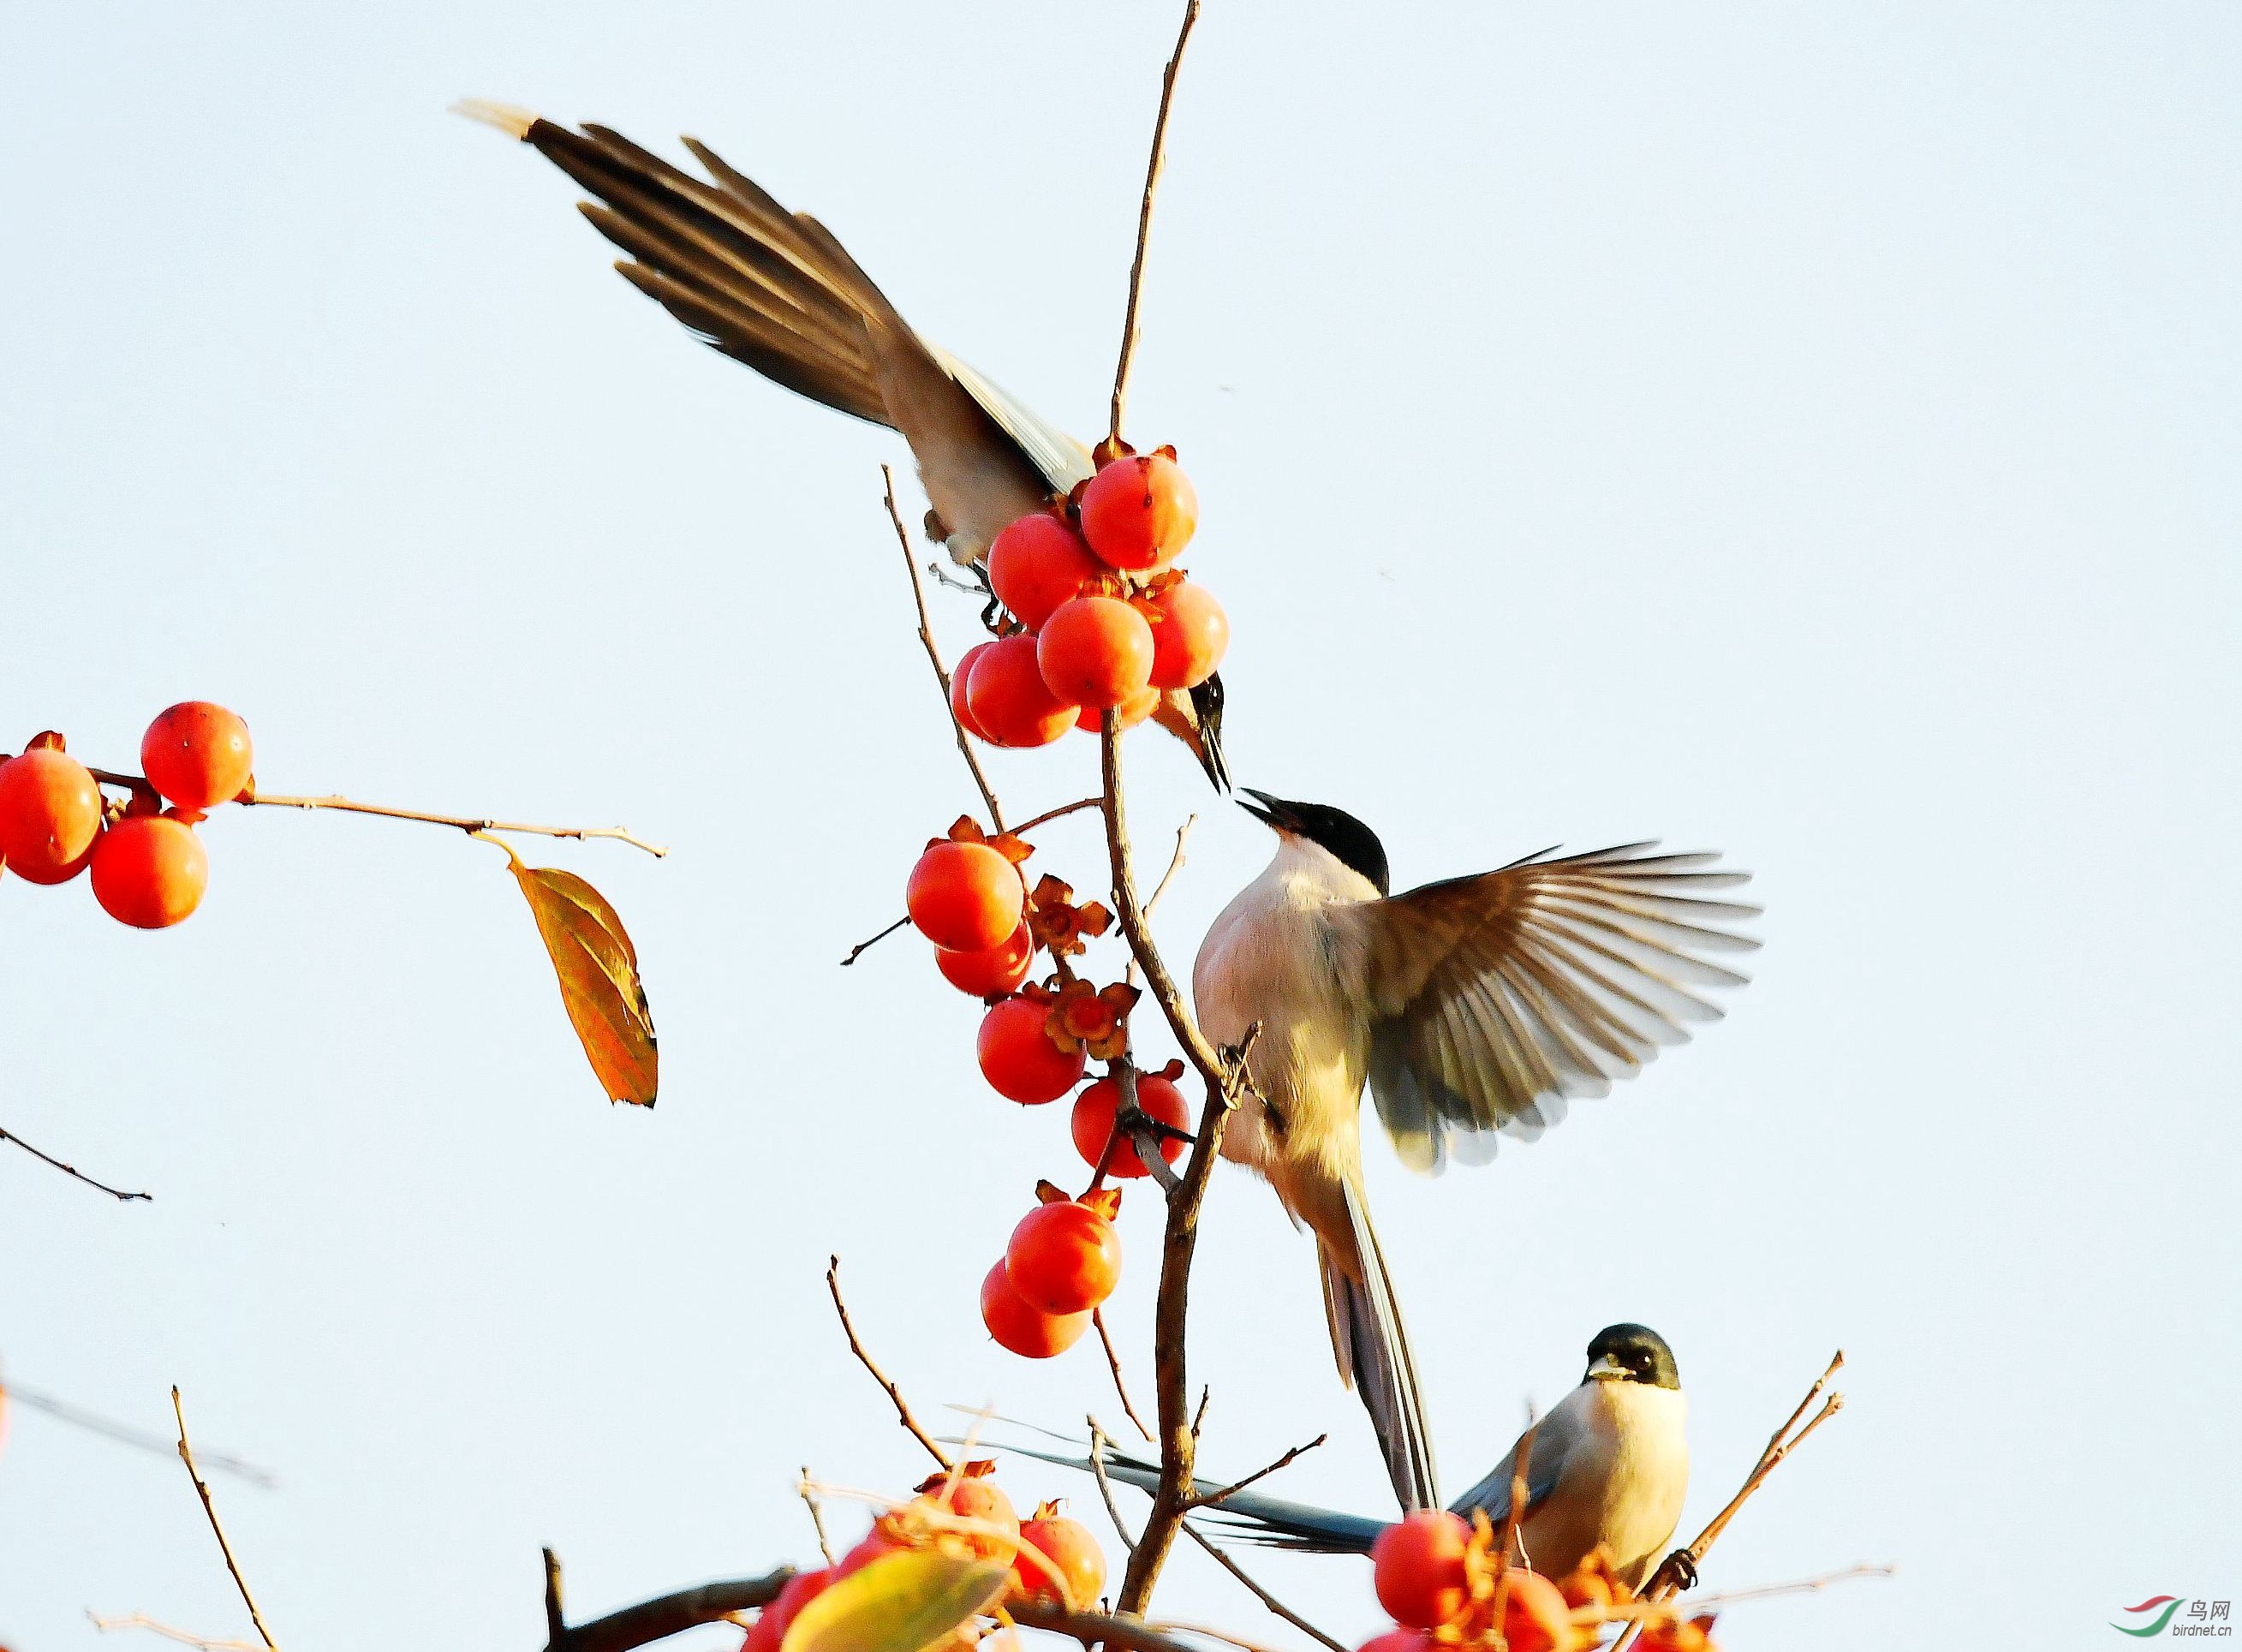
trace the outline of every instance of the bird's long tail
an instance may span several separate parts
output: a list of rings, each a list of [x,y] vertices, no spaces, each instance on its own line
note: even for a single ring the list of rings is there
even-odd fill
[[[1361,1270],[1359,1280],[1348,1273],[1328,1245],[1319,1245],[1324,1293],[1334,1352],[1342,1378],[1354,1387],[1370,1415],[1398,1499],[1406,1511],[1440,1508],[1431,1437],[1410,1348],[1387,1267],[1359,1182],[1351,1175],[1345,1183],[1346,1204]]]
[[[587,124],[580,131],[505,105],[471,99],[458,110],[533,146],[594,198],[579,209],[604,236],[629,256],[616,265],[621,274],[716,348],[791,389],[842,412],[883,425],[890,423],[867,326],[886,325],[905,331],[884,297],[829,232],[808,214],[790,213],[766,191],[696,140],[684,140],[714,181],[698,179],[606,127]]]
[[[1252,1488],[1232,1492],[1222,1483],[1196,1478],[1193,1487],[1198,1496],[1222,1499],[1209,1514],[1230,1529],[1228,1534],[1237,1540],[1265,1546],[1330,1554],[1368,1554],[1387,1522],[1271,1496]],[[1106,1477],[1151,1494],[1160,1479],[1158,1464],[1132,1455],[1108,1442],[1104,1452]],[[1020,1455],[1093,1473],[1090,1459],[1019,1445],[1002,1447]]]

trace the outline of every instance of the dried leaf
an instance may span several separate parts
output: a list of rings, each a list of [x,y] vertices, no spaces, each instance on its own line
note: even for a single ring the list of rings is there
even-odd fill
[[[923,1652],[997,1603],[1007,1589],[1012,1575],[1010,1566],[973,1558],[940,1548],[903,1550],[883,1556],[829,1587],[803,1607],[787,1630],[780,1652]]]
[[[504,843],[512,871],[527,900],[553,964],[570,1022],[609,1099],[651,1106],[657,1098],[658,1075],[657,1042],[633,945],[615,910],[588,883],[565,870],[527,867]]]

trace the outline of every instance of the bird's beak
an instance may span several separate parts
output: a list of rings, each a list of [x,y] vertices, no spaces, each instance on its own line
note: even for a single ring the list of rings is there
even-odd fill
[[[1588,1369],[1583,1380],[1609,1380],[1628,1379],[1632,1373],[1609,1353],[1601,1356]]]
[[[1239,807],[1252,816],[1280,832],[1291,829],[1290,806],[1283,800],[1255,789],[1241,788],[1242,796],[1237,798]]]
[[[1221,793],[1232,790],[1232,782],[1220,742],[1225,695],[1218,675],[1189,690],[1171,690],[1164,693],[1153,713],[1153,720],[1184,742],[1191,751],[1213,786]]]

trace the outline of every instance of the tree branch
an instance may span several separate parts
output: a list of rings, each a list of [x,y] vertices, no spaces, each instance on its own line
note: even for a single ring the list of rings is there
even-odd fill
[[[1119,443],[1124,425],[1128,385],[1139,332],[1138,313],[1151,221],[1158,185],[1164,168],[1165,139],[1175,85],[1182,56],[1199,13],[1199,0],[1189,0],[1177,41],[1164,72],[1161,95],[1141,202],[1124,319],[1124,330],[1111,393],[1108,439],[1109,448]]]
[[[1102,1316],[1102,1306],[1092,1310],[1092,1320],[1107,1358],[1117,1394],[1129,1420],[1145,1440],[1150,1441],[1155,1438],[1137,1414],[1127,1393],[1118,1354]]]
[[[883,464],[885,502],[910,580],[918,620],[918,635],[936,678],[943,702],[944,715],[951,724],[956,742],[989,809],[994,829],[1000,834],[1007,830],[1000,803],[972,749],[966,733],[957,715],[951,695],[951,678],[941,658],[932,631],[923,588],[907,530],[901,519],[891,468]]]
[[[782,1568],[759,1578],[715,1581],[652,1599],[573,1628],[566,1627],[561,1608],[560,1564],[549,1548],[544,1551],[548,1639],[545,1652],[623,1652],[703,1624],[728,1620],[735,1613],[769,1605],[795,1574],[792,1568]]]
[[[830,1256],[826,1278],[829,1293],[852,1353],[889,1398],[904,1428],[933,1456],[945,1473],[956,1473],[955,1463],[918,1423],[898,1389],[874,1361],[859,1340],[842,1296],[837,1279],[839,1259],[837,1254]]]
[[[47,1154],[7,1130],[0,1128],[0,1140],[13,1144],[35,1158],[90,1186],[122,1202],[152,1201],[152,1195],[145,1192],[129,1192],[109,1185]]]
[[[1186,1521],[1182,1530],[1197,1545],[1258,1599],[1272,1613],[1316,1640],[1332,1652],[1355,1652],[1291,1609],[1243,1570],[1228,1555]]]
[[[188,1438],[179,1390],[175,1384],[171,1392],[178,1428],[178,1450],[203,1505],[209,1523],[218,1543],[226,1565],[259,1636],[268,1649],[277,1649],[232,1552],[218,1515],[212,1498],[197,1467]]]
[[[1328,1439],[1327,1434],[1320,1434],[1312,1440],[1287,1450],[1279,1459],[1211,1494],[1193,1496],[1191,1506],[1195,1509],[1218,1507],[1241,1490],[1283,1469],[1307,1452],[1323,1445]]]
[[[1169,864],[1144,905],[1144,917],[1148,923],[1178,873],[1185,863],[1185,843],[1198,818],[1195,812],[1177,829],[1175,847]],[[1124,970],[1124,981],[1133,984],[1138,974],[1138,966],[1133,953]]]

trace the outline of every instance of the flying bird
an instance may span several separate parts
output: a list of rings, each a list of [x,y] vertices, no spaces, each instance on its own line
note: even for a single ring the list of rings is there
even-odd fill
[[[1714,869],[1714,853],[1660,854],[1647,842],[1567,856],[1540,853],[1494,870],[1392,894],[1386,853],[1372,829],[1346,811],[1247,789],[1240,805],[1269,825],[1279,840],[1273,861],[1213,922],[1196,957],[1192,991],[1199,1025],[1218,1047],[1250,1042],[1250,1092],[1225,1130],[1221,1152],[1268,1179],[1290,1215],[1315,1233],[1330,1333],[1339,1371],[1367,1407],[1400,1505],[1407,1511],[1440,1506],[1431,1434],[1396,1294],[1364,1196],[1359,1118],[1366,1083],[1402,1162],[1420,1172],[1491,1158],[1498,1132],[1531,1141],[1561,1118],[1571,1098],[1602,1093],[1720,1011],[1702,991],[1742,985],[1747,977],[1703,955],[1748,950],[1759,944],[1728,927],[1759,910],[1715,897],[1749,875]]]
[[[682,140],[709,176],[697,178],[606,127],[587,124],[576,131],[504,104],[468,99],[457,110],[535,148],[594,198],[579,209],[625,255],[616,270],[709,346],[808,399],[901,433],[910,447],[931,505],[926,529],[961,567],[982,567],[998,532],[1095,473],[1091,450],[913,329],[831,233],[809,214],[791,212],[697,139]],[[1165,690],[1152,718],[1188,746],[1218,789],[1229,789],[1220,739],[1225,690],[1218,675],[1189,690]]]

